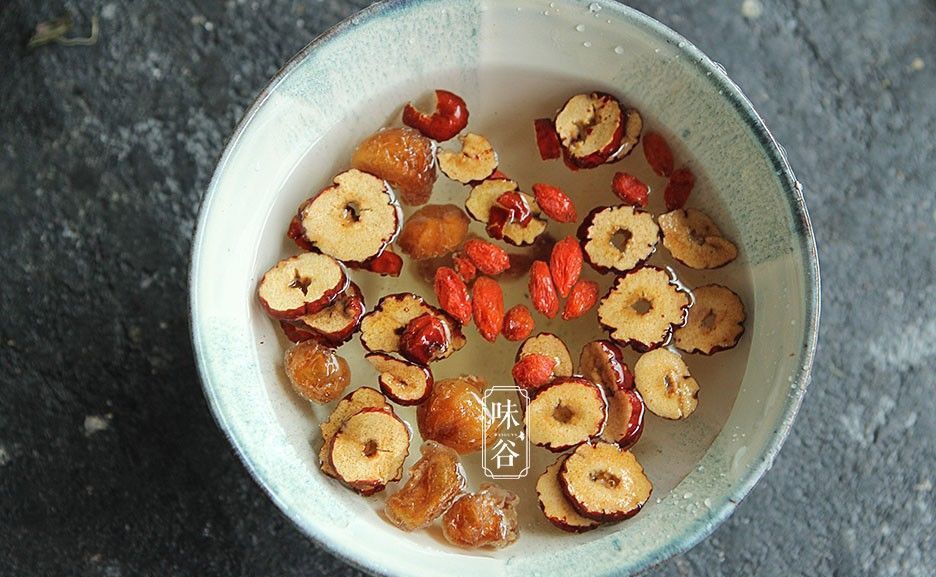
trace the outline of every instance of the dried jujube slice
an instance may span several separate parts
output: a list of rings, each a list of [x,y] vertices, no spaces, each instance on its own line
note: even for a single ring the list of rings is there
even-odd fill
[[[516,356],[517,361],[530,354],[539,354],[555,360],[556,364],[553,371],[556,376],[567,377],[573,375],[573,364],[571,354],[563,341],[555,334],[543,332],[525,340],[520,347]]]
[[[598,308],[599,323],[608,330],[612,339],[624,346],[630,345],[640,353],[660,347],[668,342],[674,328],[684,325],[691,300],[689,294],[674,284],[669,273],[656,267],[640,268],[617,278],[609,292],[601,301]]]
[[[584,532],[598,527],[600,523],[594,520],[581,516],[569,502],[563,491],[559,478],[559,472],[567,456],[561,456],[557,461],[550,465],[537,481],[536,488],[540,508],[549,522],[563,531],[578,533]]]
[[[584,345],[580,356],[579,370],[584,377],[603,386],[608,404],[608,418],[600,437],[605,441],[615,443],[624,448],[628,448],[638,441],[642,433],[645,413],[643,400],[634,389],[634,377],[624,360],[622,351],[616,344],[607,340],[598,340]]]
[[[626,363],[623,359],[623,352],[616,344],[608,340],[597,340],[586,344],[580,353],[579,366],[579,372],[586,378],[605,387],[606,391],[633,388],[633,376]]]
[[[451,179],[464,184],[485,179],[491,176],[498,164],[498,157],[491,143],[482,136],[469,132],[462,140],[462,149],[458,152],[443,150],[438,151],[438,161],[440,170]]]
[[[323,190],[300,207],[298,216],[301,224],[304,238],[319,251],[347,263],[363,263],[381,254],[397,235],[403,220],[400,206],[386,181],[360,170],[352,169],[335,176],[333,185]]]
[[[345,292],[334,300],[330,305],[318,312],[300,317],[295,322],[300,330],[310,332],[314,338],[329,346],[336,347],[350,339],[353,334],[358,328],[365,311],[365,305],[361,291],[357,284],[351,282]]]
[[[328,306],[335,298],[347,288],[349,281],[344,267],[332,257],[316,253],[305,253],[282,260],[264,274],[258,285],[258,297],[262,306],[271,317],[282,320],[293,320],[304,315],[317,312]]]
[[[299,343],[307,341],[316,337],[317,335],[306,329],[296,324],[295,321],[288,321],[282,320],[278,322],[284,334],[292,343]]]
[[[417,405],[425,400],[431,392],[433,383],[433,377],[431,372],[426,366],[403,359],[396,358],[385,353],[370,353],[364,356],[372,365],[379,374],[378,381],[382,392],[389,398],[398,404],[406,406]]]
[[[366,172],[389,182],[403,203],[410,205],[418,205],[426,203],[430,199],[437,176],[436,169],[436,144],[416,130],[408,127],[394,127],[381,129],[360,143],[352,157],[352,166],[356,169]]]
[[[584,378],[574,377],[558,377],[548,386],[538,389],[526,409],[525,418],[528,428],[530,442],[554,452],[561,452],[597,437],[601,432],[607,418],[607,403],[600,387]]]
[[[421,315],[431,314],[445,325],[450,336],[450,346],[436,356],[437,359],[446,358],[464,346],[466,341],[457,321],[442,311],[426,303],[422,297],[412,293],[395,293],[383,297],[374,309],[365,315],[361,321],[361,343],[369,352],[400,352],[401,339],[409,323]]]
[[[663,244],[669,251],[673,258],[691,268],[698,269],[712,269],[726,265],[737,257],[737,247],[730,241],[724,238],[714,221],[701,210],[691,209],[677,210],[658,216],[658,222],[663,234]]]
[[[645,474],[643,468],[632,453],[613,444],[602,442],[580,445],[562,464],[559,475],[559,481],[569,501],[580,515],[601,522],[611,522],[626,519],[638,513],[651,495],[652,484]]]
[[[464,489],[466,480],[458,455],[454,450],[433,441],[426,441],[421,448],[422,457],[411,466],[409,478],[401,489],[387,498],[384,510],[389,521],[403,531],[411,531],[425,527],[445,512]]]
[[[659,241],[660,231],[651,214],[628,205],[607,207],[598,207],[592,210],[578,229],[578,236],[582,244],[585,260],[597,271],[603,273],[613,270],[619,272],[627,272],[639,266],[653,254]]]
[[[642,117],[638,110],[631,108],[625,108],[624,131],[620,144],[617,150],[611,154],[606,163],[612,163],[622,159],[631,154],[636,147],[640,140],[643,127]]]
[[[498,200],[504,193],[517,191],[518,187],[517,182],[507,179],[487,179],[472,188],[466,200],[465,206],[468,213],[472,218],[487,225],[491,224],[493,214],[497,208],[503,209],[506,218],[507,209],[498,205]],[[522,198],[530,208],[532,218],[525,224],[507,220],[498,227],[499,235],[494,236],[516,246],[523,246],[532,244],[546,230],[547,222],[540,217],[540,210],[534,199],[525,193],[518,192]]]
[[[468,231],[469,219],[461,208],[452,204],[430,204],[421,208],[407,218],[396,242],[402,251],[413,259],[419,261],[444,256],[455,250],[464,240]]]
[[[445,513],[442,520],[443,535],[451,544],[464,548],[501,548],[514,542],[518,537],[519,530],[516,506],[519,500],[516,494],[492,484],[483,484],[479,492],[466,494],[457,499]]]
[[[324,473],[335,478],[336,474],[329,460],[329,455],[331,448],[331,442],[345,420],[365,408],[380,408],[389,407],[384,396],[376,390],[368,387],[361,387],[351,392],[338,402],[329,417],[319,425],[323,443],[319,454],[321,467]]]
[[[695,288],[693,292],[695,300],[685,325],[674,332],[674,343],[680,349],[689,353],[699,353],[707,355],[732,348],[737,345],[743,333],[746,314],[744,306],[739,296],[728,288],[717,284],[713,284]]]
[[[402,476],[404,462],[409,453],[410,435],[408,427],[388,408],[365,408],[345,420],[331,441],[329,457],[332,468],[338,479],[354,490],[364,495],[370,495],[383,490],[388,483],[399,480]]]
[[[350,382],[350,372],[347,362],[331,349],[311,340],[306,340],[286,350],[284,362],[285,371],[294,391],[307,400],[321,404],[330,402],[338,398]]]
[[[469,113],[466,103],[460,96],[449,91],[439,89],[435,91],[436,102],[434,111],[428,115],[420,111],[411,102],[405,105],[402,116],[403,123],[418,130],[426,136],[440,142],[451,139],[467,126]]]
[[[427,400],[418,406],[417,413],[418,430],[424,439],[437,441],[462,454],[470,453],[481,449],[482,445],[490,445],[496,436],[498,424],[492,421],[484,406],[482,396],[487,384],[483,379],[467,375],[435,382]]]
[[[636,387],[642,396],[647,408],[653,413],[661,417],[674,420],[687,418],[697,408],[699,388],[698,382],[692,377],[686,364],[678,354],[666,349],[658,349],[642,355],[635,365],[634,370]]]
[[[579,168],[591,168],[620,159],[630,153],[637,142],[642,128],[642,121],[639,114],[634,110],[625,110],[616,98],[601,91],[583,94],[577,94],[567,101],[557,115],[554,124],[567,163]]]

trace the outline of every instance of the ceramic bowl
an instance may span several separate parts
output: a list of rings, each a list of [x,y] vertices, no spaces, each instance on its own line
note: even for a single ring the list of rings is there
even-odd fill
[[[630,574],[694,545],[726,518],[772,463],[791,426],[807,385],[815,346],[819,308],[819,277],[814,241],[800,188],[782,153],[749,102],[718,66],[682,37],[643,14],[611,1],[533,0],[412,0],[380,2],[333,28],[301,51],[272,79],[238,125],[216,169],[200,213],[191,269],[192,333],[199,371],[214,415],[255,478],[278,505],[303,531],[341,558],[374,574],[413,577],[538,575],[590,577]],[[684,445],[667,444],[652,432],[636,449],[655,478],[655,493],[640,516],[578,536],[561,533],[539,521],[523,526],[520,542],[497,552],[468,552],[451,548],[434,532],[402,533],[379,517],[379,500],[357,497],[320,473],[317,462],[317,423],[326,413],[295,399],[282,376],[283,339],[255,302],[257,278],[280,258],[295,251],[282,234],[298,203],[344,168],[356,141],[397,116],[401,104],[437,86],[453,89],[470,102],[481,132],[498,144],[504,166],[516,166],[523,181],[537,177],[512,150],[533,150],[530,119],[552,113],[570,93],[600,87],[619,94],[680,143],[677,152],[691,150],[694,168],[718,193],[700,199],[741,248],[736,272],[749,315],[743,345],[750,361],[737,366],[739,387],[729,390],[704,384],[700,415],[682,424],[659,423],[658,430]],[[508,368],[513,353],[493,350],[485,364]],[[541,178],[569,178],[557,162]],[[587,176],[606,189],[610,171]],[[527,509],[535,513],[535,496],[524,495]],[[526,118],[523,130],[512,128],[513,117]],[[373,280],[374,294],[386,287]]]

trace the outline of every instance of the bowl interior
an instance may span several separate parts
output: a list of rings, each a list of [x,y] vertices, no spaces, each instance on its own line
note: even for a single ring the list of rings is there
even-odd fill
[[[783,160],[732,85],[698,51],[644,16],[612,3],[428,0],[380,4],[351,19],[291,62],[252,109],[229,144],[212,183],[199,223],[192,270],[193,335],[206,391],[216,415],[251,470],[283,510],[307,532],[349,560],[374,572],[396,575],[563,574],[608,575],[635,570],[697,541],[725,516],[773,460],[805,387],[814,335],[817,281],[808,225]],[[654,419],[635,450],[654,482],[655,494],[644,511],[634,519],[581,535],[563,534],[550,528],[538,513],[530,482],[517,482],[525,523],[519,543],[499,552],[464,552],[450,548],[436,531],[403,534],[379,518],[380,499],[363,500],[322,475],[317,464],[318,424],[328,410],[311,407],[291,394],[282,372],[283,338],[254,301],[257,278],[278,259],[295,252],[282,234],[297,205],[347,166],[354,144],[396,117],[402,104],[435,87],[448,87],[465,97],[472,109],[470,128],[490,138],[499,152],[502,166],[523,185],[545,180],[574,190],[583,203],[598,193],[612,202],[608,189],[612,172],[628,168],[627,163],[571,175],[560,163],[540,163],[532,142],[531,119],[551,115],[568,95],[603,88],[640,109],[654,129],[665,132],[701,178],[692,203],[710,213],[741,249],[738,261],[716,272],[680,274],[690,287],[716,281],[733,287],[744,300],[749,316],[746,334],[727,369],[719,356],[693,360],[693,372],[703,386],[699,412],[683,424]],[[494,382],[508,374],[515,347],[473,344],[458,354],[460,361],[436,374],[439,379],[470,369]],[[411,289],[427,294],[415,271],[408,270],[400,281],[358,274],[370,307],[379,295]],[[464,190],[441,179],[432,202],[463,202]],[[355,384],[373,385],[373,371],[350,354]],[[537,450],[531,473],[533,480],[553,458]],[[574,355],[581,344],[600,335],[583,330],[569,343]],[[552,330],[559,324],[538,323],[537,330]],[[725,382],[715,382],[715,375],[733,375]]]

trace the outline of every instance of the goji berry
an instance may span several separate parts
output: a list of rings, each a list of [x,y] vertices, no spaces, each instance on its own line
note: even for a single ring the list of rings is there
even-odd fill
[[[576,222],[577,218],[577,212],[574,204],[570,197],[557,187],[542,183],[538,183],[531,186],[537,203],[544,213],[550,218],[557,222],[564,223]]]
[[[533,354],[525,355],[516,362],[512,369],[512,376],[517,386],[526,389],[537,389],[551,382],[554,376],[554,370],[557,363],[556,359],[540,354]]]
[[[673,172],[664,192],[664,200],[667,211],[671,211],[683,208],[693,189],[695,182],[695,177],[692,171],[687,168],[681,168]]]
[[[403,259],[387,247],[382,253],[368,261],[364,265],[358,268],[385,276],[398,277],[401,273],[403,265]]]
[[[475,323],[481,336],[491,342],[495,341],[503,326],[504,314],[503,294],[500,286],[496,280],[483,276],[477,279],[472,288],[472,306]]]
[[[472,310],[467,286],[460,276],[450,267],[441,266],[436,271],[434,281],[434,289],[441,308],[463,323],[471,322]]]
[[[469,113],[466,103],[460,96],[445,90],[436,90],[436,107],[434,112],[430,115],[420,112],[409,102],[404,108],[402,118],[404,124],[417,130],[425,136],[440,142],[451,139],[467,126]]]
[[[453,257],[454,269],[466,284],[472,282],[477,275],[477,268],[471,260],[467,256],[457,253]]]
[[[559,139],[554,126],[553,120],[548,118],[540,118],[534,120],[534,125],[537,145],[542,160],[551,160],[559,158],[561,153]]]
[[[668,177],[673,172],[674,166],[674,159],[672,151],[664,138],[656,132],[650,132],[643,136],[643,147],[645,158],[654,172],[658,175]]]
[[[646,184],[636,177],[624,172],[616,172],[613,178],[612,185],[613,192],[624,202],[638,208],[645,208],[648,203],[649,188]]]
[[[479,239],[470,239],[464,245],[463,250],[482,273],[489,275],[496,275],[502,273],[510,267],[509,255],[501,248],[489,242]]]
[[[535,309],[548,318],[554,318],[558,312],[559,302],[553,282],[550,273],[549,267],[545,261],[538,260],[533,262],[530,269],[529,290],[532,302]]]
[[[599,289],[598,284],[592,281],[581,279],[573,286],[568,299],[565,304],[562,316],[563,320],[569,320],[577,318],[583,315],[591,309],[597,302]]]
[[[583,263],[583,254],[579,241],[571,235],[555,244],[551,254],[549,268],[556,290],[563,298],[568,296],[570,291],[580,276]]]
[[[522,304],[518,304],[507,311],[504,321],[502,332],[503,336],[509,341],[520,341],[525,339],[531,335],[534,328],[534,320],[528,308]]]

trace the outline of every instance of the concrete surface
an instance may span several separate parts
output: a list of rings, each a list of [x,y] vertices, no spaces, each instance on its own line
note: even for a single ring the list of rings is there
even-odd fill
[[[224,140],[253,96],[282,63],[318,33],[366,4],[363,0],[126,2],[51,0],[9,0],[0,7],[0,381],[0,574],[12,576],[359,575],[300,535],[247,475],[208,413],[194,370],[186,317],[188,251],[198,204]],[[934,394],[936,390],[936,252],[936,4],[931,0],[642,1],[633,4],[683,33],[723,65],[751,98],[782,143],[805,188],[822,256],[824,315],[814,380],[792,436],[768,475],[715,534],[697,548],[647,573],[660,576],[932,575],[934,568]],[[101,17],[101,40],[93,47],[49,46],[28,52],[24,47],[35,23],[65,13],[86,29],[92,13]]]

